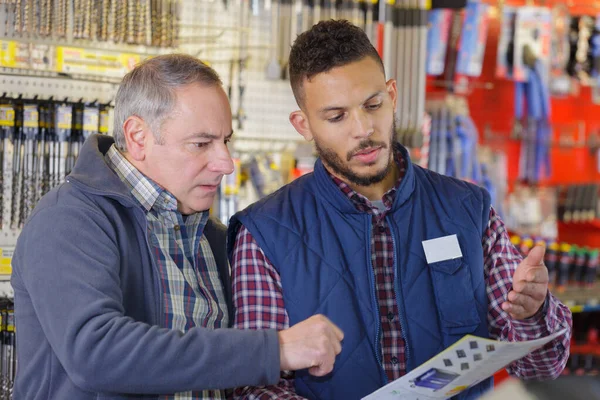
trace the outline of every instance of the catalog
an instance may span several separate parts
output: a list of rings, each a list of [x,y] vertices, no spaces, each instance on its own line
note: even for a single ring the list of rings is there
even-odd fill
[[[504,342],[467,335],[453,345],[401,378],[396,380],[367,396],[362,400],[432,400],[447,399],[486,379],[502,368],[523,357],[565,333],[564,329],[547,337],[531,341],[517,342]]]

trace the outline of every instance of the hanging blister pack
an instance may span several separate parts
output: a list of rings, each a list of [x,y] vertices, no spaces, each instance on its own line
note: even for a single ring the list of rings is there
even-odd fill
[[[39,135],[40,126],[39,121],[39,113],[37,104],[25,104],[23,108],[23,123],[24,145],[24,155],[22,167],[22,187],[19,222],[18,225],[22,226],[33,210],[36,200],[37,172],[36,174],[37,163]]]
[[[98,132],[101,134],[108,134],[109,132],[109,126],[110,118],[109,109],[108,105],[101,105],[99,109],[99,123]]]
[[[585,15],[575,17],[571,20],[570,35],[570,58],[567,67],[567,71],[569,75],[579,80],[584,85],[591,85],[592,66],[590,42],[594,31],[594,19],[589,16]]]
[[[452,11],[448,9],[436,9],[429,12],[428,22],[429,26],[427,42],[426,67],[426,71],[427,75],[437,76],[443,74],[445,65],[447,47],[452,19]]]
[[[73,112],[72,116],[73,118],[71,134],[69,138],[68,152],[67,156],[65,176],[71,172],[73,168],[79,152],[79,149],[83,141],[84,132],[84,114],[85,106],[82,100],[77,103],[73,104]]]
[[[9,148],[10,141],[13,139],[15,128],[15,111],[13,105],[8,103],[0,104],[0,161],[0,188],[0,229],[4,229],[6,222],[9,221],[10,215],[10,211],[5,205],[5,198],[10,192],[11,187],[9,178],[10,174],[9,165],[10,167]]]
[[[550,98],[548,86],[550,62],[552,16],[549,9],[541,7],[523,7],[518,10],[515,24],[514,55],[515,103],[515,118],[514,137],[522,138],[519,171],[519,178],[532,183],[537,183],[541,179],[550,176],[550,143],[552,139],[552,131],[550,123]]]
[[[469,1],[465,11],[465,18],[462,31],[457,59],[456,74],[471,77],[478,77],[481,75],[486,44],[487,34],[489,22],[489,5],[481,3],[478,1]]]
[[[600,104],[600,15],[596,16],[594,31],[590,40],[591,54],[592,76],[592,89],[591,87],[592,102],[595,104]]]
[[[431,125],[431,137],[429,151],[429,159],[428,168],[438,173],[482,185],[483,179],[480,163],[478,157],[478,143],[479,135],[476,127],[469,114],[468,103],[464,97],[454,96],[449,96],[442,100],[432,100],[427,103],[427,109],[432,118]]]
[[[567,5],[562,4],[557,4],[552,9],[552,35],[550,57],[550,90],[553,96],[566,96],[570,94],[571,90],[571,80],[566,71],[570,56],[570,44],[569,39],[571,19]]]
[[[444,79],[448,82],[456,82],[455,78],[460,39],[462,30],[463,20],[463,16],[460,11],[452,10],[452,17],[446,59],[446,63],[444,75]],[[456,91],[456,87],[452,88]]]
[[[18,100],[15,105],[15,131],[12,143],[13,147],[12,164],[11,195],[10,222],[11,229],[17,229],[20,225],[20,206],[22,199],[22,186],[23,169],[22,165],[23,161],[24,123],[24,104]]]
[[[91,135],[99,133],[100,121],[100,111],[98,107],[90,106],[86,106],[83,111],[83,142]]]
[[[67,167],[67,160],[69,152],[73,123],[73,110],[71,105],[61,104],[56,109],[56,131],[53,154],[51,155],[53,168],[52,169],[52,175],[53,187],[63,182],[66,175]]]
[[[542,7],[520,7],[517,12],[514,42],[514,63],[513,72],[515,81],[528,82],[530,69],[526,63],[525,56],[528,47],[537,60],[541,62],[543,71],[548,71],[550,62],[550,54],[552,35],[552,15],[549,9]],[[547,81],[549,77],[545,76],[543,80]]]
[[[56,103],[52,101],[47,103],[44,115],[44,119],[46,120],[46,128],[44,139],[44,145],[45,149],[44,154],[44,170],[42,176],[43,176],[42,195],[48,192],[54,185],[54,171],[53,156],[55,153],[55,149],[57,141],[56,136],[57,122]]]
[[[36,161],[37,165],[35,172],[37,176],[38,183],[35,189],[35,204],[49,189],[48,171],[49,169],[49,133],[51,129],[52,120],[49,116],[50,110],[52,107],[52,101],[40,102],[39,107],[39,123],[40,129],[38,137],[39,143],[39,150]]]
[[[4,305],[2,312],[2,331],[1,366],[2,374],[1,391],[3,395],[3,399],[12,399],[13,387],[16,369],[16,341],[15,332],[14,309],[13,305]]]
[[[496,76],[500,78],[505,78],[512,79],[513,75],[514,42],[514,38],[516,17],[516,8],[507,6],[502,7],[501,29],[498,44],[496,62]]]

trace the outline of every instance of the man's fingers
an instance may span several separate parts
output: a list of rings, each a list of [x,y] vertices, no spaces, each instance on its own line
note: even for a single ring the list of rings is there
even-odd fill
[[[525,315],[526,315],[525,310],[521,305],[510,303],[512,302],[504,302],[502,305],[502,309],[508,313],[509,313],[512,318],[515,319],[524,319]]]
[[[547,285],[548,284],[519,281],[514,283],[512,292],[516,292],[516,293],[531,297],[536,300],[540,301],[546,298],[548,288]]]
[[[335,340],[331,340],[334,354],[337,355],[341,353],[342,347],[340,341],[335,338],[333,339]]]
[[[326,355],[320,357],[320,361],[316,363],[313,367],[309,368],[309,374],[316,376],[324,376],[328,374],[333,370],[335,359],[334,353],[330,353],[335,350],[332,346],[328,350]],[[341,346],[340,349],[341,352]],[[335,353],[336,354],[340,353]]]
[[[537,310],[539,307],[539,300],[536,300],[529,296],[511,291],[508,296],[509,304],[522,307],[526,311]]]
[[[334,366],[326,367],[322,366],[318,366],[316,367],[312,367],[309,369],[309,373],[314,376],[320,377],[324,376],[328,374],[332,371],[333,367]]]
[[[545,252],[546,248],[541,245],[537,245],[530,250],[527,256],[523,261],[521,265],[534,266],[542,266],[543,264]]]
[[[344,337],[344,334],[342,330],[334,324],[332,323],[335,336],[338,341],[342,341]]]
[[[530,267],[526,273],[525,278],[526,281],[531,282],[544,283],[548,283],[548,272],[545,266],[539,267]]]
[[[526,266],[519,266],[513,277],[513,281],[516,282],[523,281],[527,282],[544,283],[548,283],[548,272],[546,267],[544,266],[533,267],[524,265]]]
[[[343,340],[344,336],[344,334],[342,330],[335,324],[328,319],[328,318],[323,315],[320,314],[316,316],[320,318],[328,325],[328,327],[334,332],[335,338],[339,341]]]

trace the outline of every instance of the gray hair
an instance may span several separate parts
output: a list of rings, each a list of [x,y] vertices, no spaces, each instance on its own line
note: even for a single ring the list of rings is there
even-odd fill
[[[122,151],[126,151],[126,142],[123,127],[124,122],[131,116],[136,116],[144,120],[150,127],[158,143],[161,139],[161,127],[164,120],[173,109],[176,102],[175,89],[189,84],[198,83],[210,86],[217,85],[221,86],[222,82],[216,71],[198,59],[189,55],[181,54],[169,54],[154,57],[146,60],[138,65],[123,78],[115,98],[113,134],[117,148]]]

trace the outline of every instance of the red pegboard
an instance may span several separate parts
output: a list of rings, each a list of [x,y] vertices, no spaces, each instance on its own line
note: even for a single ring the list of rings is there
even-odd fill
[[[482,76],[472,86],[468,96],[471,115],[480,132],[481,143],[493,149],[505,152],[508,159],[508,168],[509,190],[514,186],[518,178],[520,143],[510,138],[514,117],[514,82],[496,78],[495,74],[497,46],[500,29],[500,12],[492,12],[489,22],[489,29]],[[600,128],[600,106],[592,104],[590,89],[582,87],[578,95],[560,99],[552,98],[552,123],[554,127],[554,140],[558,141],[560,137],[580,131],[587,137],[591,132],[598,132]],[[552,173],[551,177],[540,182],[542,186],[553,186],[562,184],[600,182],[600,174],[597,169],[597,161],[595,155],[587,148],[569,148],[555,146],[551,150]],[[600,224],[576,225],[560,224],[559,239],[582,245],[600,247]],[[576,2],[560,2],[570,6],[571,14],[600,14],[600,9],[593,1],[585,0]],[[428,93],[443,90],[430,79],[428,87]],[[485,133],[487,127],[493,132],[492,138],[486,140]],[[509,1],[504,4],[525,5],[524,1]],[[558,1],[546,1],[544,5],[551,6]],[[487,1],[495,7],[497,2]]]
[[[479,81],[493,84],[493,89],[474,88],[469,97],[470,110],[473,118],[480,131],[482,144],[488,144],[491,148],[505,151],[508,157],[510,186],[516,182],[518,174],[518,165],[520,144],[509,137],[514,119],[514,82],[495,78],[496,51],[500,27],[499,16],[495,13],[496,17],[490,18],[489,32],[484,62],[483,73]],[[592,104],[590,88],[581,88],[580,95],[561,99],[552,98],[552,123],[554,127],[554,138],[557,142],[562,134],[576,133],[582,123],[586,135],[600,127],[600,106]],[[554,147],[551,152],[552,162],[552,177],[541,182],[542,185],[551,185],[600,181],[600,174],[597,170],[595,156],[587,148],[568,148]],[[576,10],[599,10],[593,6],[593,2],[579,1]],[[483,134],[486,124],[500,137],[486,141]],[[520,5],[524,2],[514,2]]]

